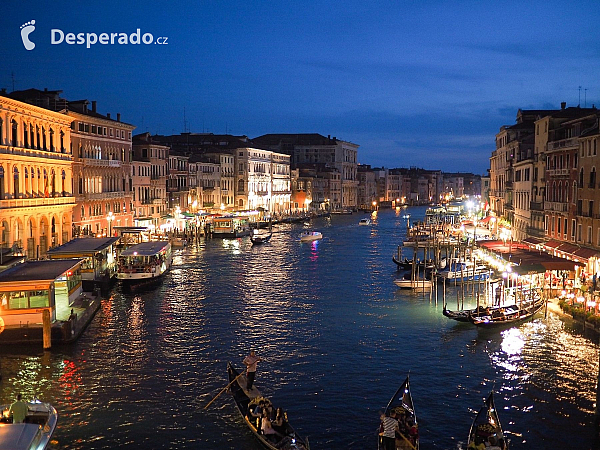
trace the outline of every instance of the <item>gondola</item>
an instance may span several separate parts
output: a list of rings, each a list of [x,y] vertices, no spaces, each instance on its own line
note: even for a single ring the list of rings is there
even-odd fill
[[[495,405],[492,391],[485,401],[484,406],[480,409],[471,426],[467,444],[467,448],[477,448],[483,444],[485,448],[492,447],[502,450],[508,450],[508,444],[505,440]]]
[[[229,362],[227,366],[228,377],[231,384],[230,391],[233,397],[237,407],[244,421],[254,435],[266,449],[275,450],[309,450],[308,440],[298,436],[296,432],[286,420],[285,425],[285,429],[283,433],[283,437],[278,437],[272,441],[266,436],[261,433],[259,423],[257,425],[257,419],[250,415],[251,405],[259,399],[264,399],[254,385],[250,392],[245,390],[246,382],[245,375],[241,374]]]
[[[272,232],[268,234],[253,234],[249,237],[253,245],[257,245],[269,242],[272,236]]]
[[[409,377],[407,377],[395,394],[390,400],[385,410],[387,416],[393,409],[396,413],[396,417],[399,422],[400,435],[396,439],[396,448],[415,450],[419,450],[419,444],[417,418],[415,412],[409,385]],[[382,439],[378,439],[378,449],[383,450]]]
[[[484,314],[469,313],[469,321],[479,327],[487,328],[496,326],[500,326],[514,323],[526,320],[530,318],[543,308],[545,301],[541,298],[533,302],[523,303],[519,305],[515,304],[507,306],[487,309]]]
[[[393,262],[397,265],[398,269],[403,270],[407,270],[411,269],[412,261],[406,258],[402,261],[398,260],[394,255],[392,258]]]
[[[461,322],[470,322],[469,315],[477,315],[477,313],[482,314],[486,312],[486,308],[480,306],[477,308],[469,310],[460,310],[454,311],[446,309],[446,304],[444,304],[443,309],[443,315],[451,319]]]

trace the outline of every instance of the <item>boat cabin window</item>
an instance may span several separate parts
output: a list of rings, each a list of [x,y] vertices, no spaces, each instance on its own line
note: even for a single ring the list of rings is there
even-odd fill
[[[3,310],[11,310],[24,309],[48,307],[50,306],[49,301],[49,290],[40,290],[38,291],[22,291],[2,292],[0,295],[1,300],[0,305]]]

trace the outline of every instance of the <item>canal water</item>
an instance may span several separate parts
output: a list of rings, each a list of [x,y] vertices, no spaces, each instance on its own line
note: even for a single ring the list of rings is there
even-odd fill
[[[227,384],[226,363],[231,360],[237,367],[251,348],[262,357],[255,385],[276,404],[285,408],[293,426],[310,441],[312,449],[376,449],[379,414],[409,372],[423,449],[464,449],[470,425],[485,396],[494,388],[501,421],[512,449],[594,449],[593,416],[598,365],[598,346],[569,323],[552,314],[509,329],[485,331],[444,318],[441,303],[420,294],[397,290],[392,280],[399,275],[391,259],[406,232],[406,213],[414,220],[424,216],[424,207],[399,211],[383,210],[371,226],[358,226],[362,213],[315,219],[309,224],[280,225],[269,244],[253,247],[248,239],[203,241],[176,254],[173,268],[158,288],[137,294],[124,294],[117,286],[80,340],[71,346],[57,347],[45,354],[39,349],[0,349],[2,400],[9,403],[18,392],[54,403],[60,415],[52,449],[148,448],[153,449],[256,449],[260,447],[243,423],[230,396],[226,392],[205,411],[204,406]],[[300,243],[298,237],[303,228],[320,230],[325,238],[314,243]],[[456,305],[456,295],[449,286],[450,306]]]

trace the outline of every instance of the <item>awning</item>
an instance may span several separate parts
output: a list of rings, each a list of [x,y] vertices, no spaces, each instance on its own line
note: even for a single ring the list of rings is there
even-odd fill
[[[525,239],[521,242],[531,245],[538,245],[544,242],[542,241],[544,240],[537,238],[533,237],[529,237]]]
[[[544,245],[548,248],[553,248],[553,249],[558,247],[563,243],[560,241],[554,240],[550,240]]]
[[[595,250],[587,248],[580,248],[574,252],[574,255],[584,259],[588,259],[592,257],[596,257],[600,255],[599,254],[597,250]]]
[[[492,219],[493,216],[488,216],[483,219],[479,220],[478,223],[482,223],[484,224],[488,222]]]
[[[562,252],[571,254],[575,254],[575,251],[580,250],[579,246],[567,243],[562,243],[557,249],[557,250]]]
[[[511,267],[512,272],[516,273],[519,275],[525,275],[532,274],[543,273],[548,269],[542,264],[526,264],[528,265],[516,266]]]

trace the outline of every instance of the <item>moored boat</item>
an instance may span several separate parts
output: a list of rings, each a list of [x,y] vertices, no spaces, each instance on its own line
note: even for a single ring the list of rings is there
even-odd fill
[[[471,314],[473,315],[482,314],[486,311],[486,307],[480,306],[478,308],[467,310],[458,310],[454,311],[446,309],[446,304],[444,304],[443,309],[443,315],[451,319],[461,322],[469,322],[469,315]]]
[[[308,232],[303,232],[300,236],[300,241],[303,242],[308,242],[322,239],[323,238],[322,233],[321,233],[317,231],[306,231]]]
[[[530,318],[543,308],[545,300],[540,298],[532,302],[524,302],[507,306],[487,308],[484,313],[477,314],[477,312],[469,314],[469,321],[475,325],[481,327],[491,327],[510,324],[526,320]]]
[[[0,406],[2,413],[0,420],[0,449],[23,450],[42,450],[46,448],[56,427],[58,416],[56,409],[50,404],[35,399],[27,404],[28,410],[24,423],[13,423],[9,414],[10,404]]]
[[[440,281],[445,280],[458,283],[463,283],[484,281],[490,278],[492,274],[492,270],[488,267],[484,265],[475,265],[469,262],[452,261],[446,269],[440,271],[437,275]]]
[[[403,289],[428,290],[432,289],[433,285],[432,281],[427,279],[421,279],[423,278],[413,280],[409,279],[403,279],[398,279],[394,280],[394,284],[400,288]]]
[[[393,410],[399,423],[399,434],[396,438],[396,444],[395,448],[406,449],[419,449],[418,424],[409,385],[409,378],[408,376],[390,400],[385,410],[386,416]],[[378,449],[383,450],[382,442],[379,438]]]
[[[485,401],[484,406],[480,409],[471,426],[467,444],[468,448],[479,448],[482,444],[487,448],[497,448],[501,450],[508,450],[508,444],[505,440],[495,405],[492,391]]]
[[[134,245],[121,252],[119,258],[117,278],[128,283],[135,283],[158,279],[168,271],[172,262],[172,250],[170,242],[166,241],[152,241]]]
[[[240,374],[229,361],[227,369],[230,385],[230,392],[244,421],[253,434],[265,448],[273,450],[309,450],[309,446],[307,440],[300,437],[291,425],[285,420],[280,435],[268,435],[275,438],[270,438],[266,435],[262,434],[261,429],[252,413],[252,405],[256,404],[260,400],[265,400],[254,385],[250,392],[245,390],[246,382],[245,374]]]

